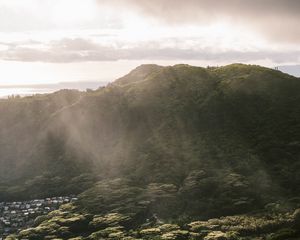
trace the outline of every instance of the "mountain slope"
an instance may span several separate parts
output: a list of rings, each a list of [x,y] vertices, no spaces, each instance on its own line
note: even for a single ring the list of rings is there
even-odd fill
[[[104,211],[97,196],[107,195],[107,200],[116,196],[116,200],[104,204],[109,212],[118,206],[126,212],[132,211],[132,206],[136,206],[137,201],[126,189],[140,189],[135,198],[154,204],[142,208],[145,214],[160,213],[163,218],[177,217],[185,215],[205,218],[245,212],[261,208],[271,202],[291,199],[299,196],[300,179],[297,173],[300,169],[300,95],[300,80],[280,72],[257,66],[234,64],[223,67],[207,69],[185,65],[178,65],[167,67],[143,65],[117,81],[104,88],[89,93],[61,92],[60,99],[55,95],[7,101],[1,103],[1,127],[2,179],[10,181],[11,186],[3,185],[2,198],[34,197],[72,192],[81,192],[91,186],[96,181],[104,181],[82,195],[82,206],[88,211]],[[120,183],[115,186],[116,192],[107,191],[116,177]],[[122,197],[118,197],[119,191],[124,191]],[[14,151],[16,145],[18,150]]]

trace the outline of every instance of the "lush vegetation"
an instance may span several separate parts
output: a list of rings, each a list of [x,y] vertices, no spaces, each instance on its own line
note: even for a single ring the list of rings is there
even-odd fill
[[[293,213],[300,205],[300,80],[277,71],[257,66],[234,64],[217,68],[204,68],[181,65],[162,67],[154,65],[143,65],[104,88],[84,93],[64,90],[54,94],[5,100],[0,102],[0,152],[1,156],[0,199],[5,200],[71,193],[82,193],[78,202],[71,210],[59,212],[35,228],[20,233],[24,238],[35,239],[41,236],[53,236],[60,238],[83,237],[89,239],[130,239],[134,238],[181,239],[241,239],[249,235],[271,239],[284,239],[299,235]],[[83,227],[72,228],[72,220],[83,223]],[[114,224],[103,224],[111,218],[122,219]]]
[[[257,239],[276,240],[299,239],[300,235],[300,209],[293,212],[287,212],[283,213],[278,209],[269,210],[254,214],[229,216],[218,218],[210,219],[206,221],[196,221],[181,223],[168,221],[164,222],[154,218],[148,219],[143,223],[137,224],[137,220],[136,215],[124,214],[114,212],[95,215],[82,212],[75,206],[69,204],[61,207],[60,210],[54,211],[47,216],[38,219],[35,227],[24,230],[15,235],[8,236],[7,240],[22,239],[36,240],[49,239],[62,239],[91,240],[108,239],[117,240],[122,239],[126,240],[145,239],[170,240],[243,240]]]

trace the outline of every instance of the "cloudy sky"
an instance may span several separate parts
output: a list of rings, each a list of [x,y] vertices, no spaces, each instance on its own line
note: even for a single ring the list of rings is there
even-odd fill
[[[178,63],[185,63],[202,66],[213,65],[220,65],[236,62],[259,64],[271,67],[285,65],[300,65],[300,0],[139,0],[0,0],[0,85],[31,84],[84,81],[110,81],[126,73],[135,67],[143,63],[155,63],[165,65],[172,65]]]

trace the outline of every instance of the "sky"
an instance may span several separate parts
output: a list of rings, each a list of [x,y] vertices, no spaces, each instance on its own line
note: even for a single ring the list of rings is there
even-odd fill
[[[300,0],[150,0],[0,0],[0,87],[10,86],[40,84],[49,84],[84,81],[89,82],[108,82],[120,77],[139,65],[147,63],[154,63],[162,65],[170,65],[182,63],[200,66],[215,65],[223,65],[236,62],[264,65],[270,67],[300,65],[300,30],[299,26],[300,18]]]

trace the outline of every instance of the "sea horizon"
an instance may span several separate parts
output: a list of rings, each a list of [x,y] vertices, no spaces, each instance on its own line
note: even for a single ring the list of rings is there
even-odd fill
[[[5,99],[14,96],[18,96],[22,97],[35,95],[38,94],[47,94],[52,93],[58,91],[62,89],[72,89],[82,91],[89,89],[95,90],[101,86],[105,86],[108,82],[104,81],[93,81],[87,82],[81,81],[83,82],[63,82],[55,84],[46,84],[24,85],[13,85],[1,86],[0,84],[0,99]]]

